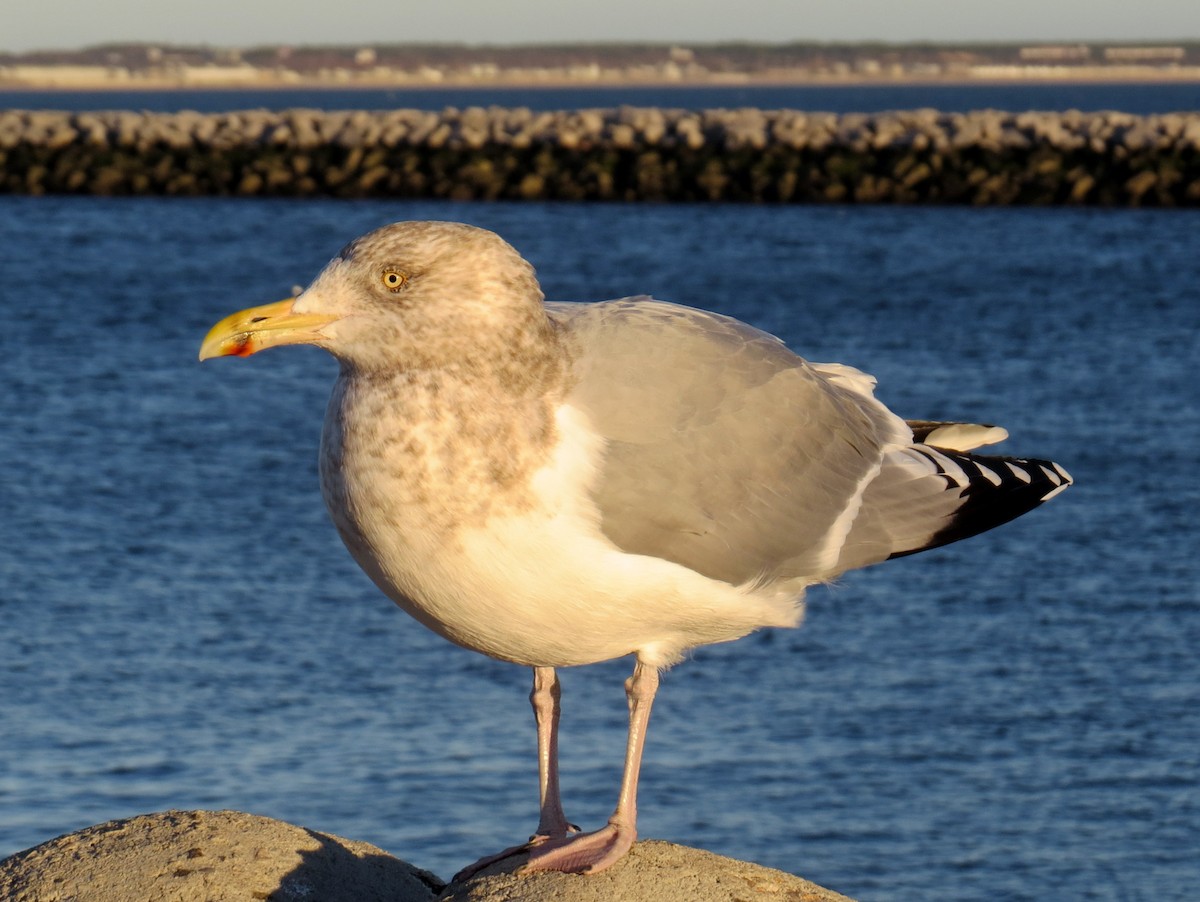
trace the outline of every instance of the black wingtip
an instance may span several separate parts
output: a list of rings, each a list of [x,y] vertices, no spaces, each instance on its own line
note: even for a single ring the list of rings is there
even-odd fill
[[[922,546],[897,552],[891,557],[899,557],[937,547],[976,535],[1013,520],[1054,497],[1073,483],[1071,476],[1055,462],[1044,460],[978,455],[929,448],[923,452],[937,467],[947,481],[949,490],[959,489],[962,502],[944,526]]]

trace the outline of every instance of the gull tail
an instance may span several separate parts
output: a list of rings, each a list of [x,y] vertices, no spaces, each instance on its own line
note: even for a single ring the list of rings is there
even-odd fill
[[[841,549],[835,571],[839,572],[923,551],[973,536],[1021,516],[1058,494],[1073,482],[1069,474],[1058,464],[1045,460],[975,454],[971,449],[1003,440],[1008,434],[1000,427],[972,424],[908,421],[915,438],[914,444],[892,448],[885,456],[877,476],[865,489],[859,511]]]
[[[913,445],[910,450],[913,455],[925,458],[944,482],[944,492],[957,496],[957,503],[935,530],[923,540],[909,547],[896,548],[889,557],[899,557],[947,544],[978,534],[1015,519],[1054,497],[1072,484],[1072,478],[1062,467],[1052,461],[981,455],[948,450],[926,445]]]

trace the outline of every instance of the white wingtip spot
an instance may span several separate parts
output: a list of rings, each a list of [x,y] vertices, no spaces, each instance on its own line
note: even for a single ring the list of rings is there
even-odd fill
[[[1041,499],[1042,502],[1048,501],[1066,489],[1071,484],[1068,482],[1064,482],[1043,495]]]
[[[975,460],[975,464],[982,476],[994,486],[1000,486],[1002,483],[1002,478],[996,473],[987,467]]]
[[[1045,466],[1039,465],[1039,468],[1049,481],[1056,485],[1065,484],[1062,475],[1055,470],[1050,469]]]
[[[1005,461],[1006,465],[1013,475],[1026,484],[1032,483],[1032,477],[1027,471],[1022,468],[1017,466],[1011,462]]]
[[[970,478],[960,465],[950,458],[931,448],[927,452],[942,468],[946,476],[954,482],[958,487],[964,487],[970,485]]]
[[[939,472],[932,460],[925,454],[920,452],[913,446],[906,446],[896,450],[891,455],[893,462],[903,467],[909,473],[912,478],[918,478],[936,474]]]

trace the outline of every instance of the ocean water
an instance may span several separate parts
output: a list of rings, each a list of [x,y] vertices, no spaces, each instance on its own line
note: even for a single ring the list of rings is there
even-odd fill
[[[127,109],[169,112],[188,110],[211,113],[247,109],[382,109],[411,108],[437,111],[449,107],[489,106],[524,107],[541,110],[618,107],[622,105],[696,109],[755,107],[767,109],[789,108],[838,112],[871,112],[928,107],[956,113],[988,108],[1014,111],[1037,110],[1117,110],[1139,114],[1200,110],[1200,84],[1187,82],[1049,83],[725,86],[607,86],[548,88],[495,87],[486,88],[206,90],[128,91],[0,90],[0,108],[88,110]]]
[[[326,520],[314,473],[319,426],[335,365],[316,349],[290,349],[198,365],[194,356],[208,326],[231,311],[288,295],[354,235],[397,218],[454,218],[497,229],[535,262],[551,299],[597,299],[642,292],[731,314],[777,333],[808,358],[849,362],[879,376],[879,395],[903,416],[997,421],[1010,429],[1009,452],[1055,458],[1076,476],[1074,488],[1021,520],[969,541],[851,574],[810,594],[806,625],[699,650],[665,677],[651,726],[640,800],[642,833],[784,868],[861,899],[1194,899],[1200,856],[1200,555],[1200,427],[1195,372],[1200,353],[1200,213],[1078,210],[515,204],[0,197],[0,857],[96,822],[169,808],[239,808],[366,841],[443,875],[529,834],[536,822],[536,767],[527,671],[454,648],[402,614],[357,571]],[[588,829],[603,823],[615,801],[624,737],[627,660],[564,672],[563,779],[568,817]]]

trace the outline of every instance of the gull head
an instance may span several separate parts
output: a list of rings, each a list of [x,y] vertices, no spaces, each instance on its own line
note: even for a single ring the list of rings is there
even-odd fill
[[[221,356],[246,356],[275,345],[312,344],[326,349],[352,370],[435,368],[464,364],[523,342],[521,337],[548,329],[540,291],[533,268],[513,247],[492,232],[464,224],[444,222],[400,222],[383,227],[349,242],[306,289],[293,298],[237,312],[215,324],[202,342],[200,360]]]

